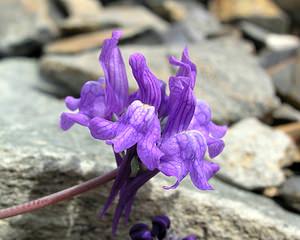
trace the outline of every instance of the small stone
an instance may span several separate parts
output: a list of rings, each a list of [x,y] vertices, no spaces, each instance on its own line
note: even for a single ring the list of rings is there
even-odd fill
[[[300,23],[300,1],[296,0],[275,0],[273,1],[279,5],[285,12],[287,12],[294,22],[295,21],[296,23]]]
[[[169,24],[168,23],[149,11],[149,10],[142,6],[124,6],[115,6],[107,7],[102,9],[101,14],[93,15],[88,18],[85,17],[83,21],[79,18],[70,18],[65,21],[61,22],[60,27],[62,31],[71,32],[83,32],[111,27],[118,28],[135,28],[144,32],[147,30],[155,31],[157,34],[161,34],[167,30]]]
[[[75,0],[77,1],[71,0],[57,0],[61,2],[67,10],[68,14],[71,18],[80,18],[98,16],[96,15],[101,14],[102,8],[99,0]]]
[[[164,1],[158,0],[144,0],[144,4],[160,16],[169,21],[174,22],[180,21],[186,17],[187,13],[184,7],[184,3],[173,0],[162,0]]]
[[[276,89],[280,95],[286,99],[290,103],[299,108],[300,106],[300,94],[299,96],[300,88],[300,58],[299,49],[290,49],[292,50],[279,53],[277,52],[267,53],[261,56],[261,62],[266,65],[271,64],[265,68],[267,72],[271,77],[275,85]],[[278,58],[282,58],[284,59],[278,62]],[[282,56],[277,58],[276,56]]]
[[[221,165],[221,169],[218,175],[223,180],[234,184],[246,189],[252,190],[279,186],[284,182],[285,176],[282,168],[291,164],[297,160],[298,154],[297,148],[289,136],[282,132],[265,125],[255,119],[252,118],[243,120],[233,126],[225,137],[225,142],[226,146],[223,153],[217,158],[217,162]]]
[[[29,55],[39,50],[40,46],[58,35],[58,29],[53,19],[59,15],[51,5],[51,1],[45,0],[0,0],[0,7],[1,11],[0,18],[0,34],[1,38],[0,45],[0,56],[21,55]]]
[[[68,18],[67,18],[60,22],[60,27],[64,32],[71,33],[85,32],[97,30],[99,27],[99,23],[95,20],[98,16],[102,14],[102,8],[100,4],[100,1],[96,0],[76,0],[78,1],[70,0],[59,0],[66,10],[68,14]]]
[[[269,34],[266,39],[266,45],[271,49],[277,51],[281,51],[289,49],[298,49],[300,45],[300,41],[298,37],[292,35],[282,34]]]
[[[286,180],[280,189],[280,195],[286,205],[291,208],[299,212],[300,212],[300,176],[294,176]]]
[[[169,42],[179,42],[183,44],[185,43],[182,40],[181,42],[177,40],[182,34],[186,39],[191,42],[197,42],[202,40],[208,37],[221,35],[224,33],[224,29],[217,19],[199,3],[192,0],[185,0],[187,1],[181,2],[184,8],[187,13],[186,17],[179,22],[174,24],[172,26],[176,31],[173,35],[174,38],[170,37],[168,38]]]
[[[278,8],[271,0],[242,0],[244,1],[236,0],[216,0],[211,2],[211,6],[210,7],[213,13],[221,20],[225,22],[233,21],[238,20],[246,20],[250,22],[254,23],[264,28],[276,33],[283,33],[288,31],[289,25],[289,20],[285,13]]]
[[[244,21],[239,25],[244,34],[245,37],[253,41],[258,48],[267,47],[268,51],[277,52],[284,52],[292,50],[295,50],[299,48],[300,44],[299,38],[297,36],[285,34],[279,34],[271,33],[268,31],[254,24]]]
[[[273,198],[277,196],[278,196],[279,192],[278,188],[276,187],[269,187],[265,189],[264,188],[263,195],[268,197]]]
[[[45,52],[52,54],[72,54],[77,53],[91,49],[100,48],[104,40],[111,37],[111,33],[113,29],[108,29],[110,30],[106,30],[88,33],[79,34],[74,36],[65,38],[52,42],[45,46]],[[122,39],[125,40],[129,38],[132,38],[142,33],[142,30],[135,28],[126,28],[121,30],[123,31]]]
[[[272,114],[273,119],[280,122],[300,122],[300,111],[296,109],[290,105],[286,104],[283,104],[278,107],[280,108],[275,109],[275,110]]]

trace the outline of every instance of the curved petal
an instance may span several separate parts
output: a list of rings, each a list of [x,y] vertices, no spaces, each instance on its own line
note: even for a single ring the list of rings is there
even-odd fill
[[[103,80],[98,80],[100,81],[89,81],[84,84],[81,90],[79,107],[79,111],[83,114],[87,115],[89,118],[98,117],[104,117],[106,109],[105,102],[105,89],[104,91],[105,86]]]
[[[60,123],[60,127],[65,131],[72,127],[75,123],[77,123],[83,126],[88,126],[89,124],[89,119],[86,115],[78,113],[63,113],[61,114]]]
[[[166,91],[166,83],[161,80],[160,81],[161,97],[161,101],[160,106],[158,112],[159,118],[163,118],[167,116],[168,112],[168,106],[169,96],[167,96]]]
[[[207,161],[202,159],[203,160],[197,159],[199,160],[194,161],[192,165],[191,164],[190,175],[191,179],[193,183],[198,189],[205,190],[213,190],[212,186],[208,183],[208,180],[214,176],[219,169],[220,169],[218,164]]]
[[[212,136],[213,137],[217,138],[221,138],[224,137],[228,129],[228,127],[224,125],[223,126],[215,124],[216,123],[210,122],[208,127],[209,129],[209,131]]]
[[[140,146],[144,146],[145,142],[146,143],[152,142],[160,137],[156,132],[158,131],[153,131],[154,128],[157,127],[157,123],[159,123],[154,107],[144,104],[138,100],[136,100],[129,106],[126,113],[121,117],[117,123],[117,125],[115,137],[107,141],[108,144],[112,144],[114,148],[115,152],[121,152],[137,143],[140,143]]]
[[[97,118],[93,118],[90,122],[89,127],[91,134],[94,138],[102,140],[106,140],[114,138],[116,136],[117,124],[102,118],[96,117]]]
[[[78,109],[80,102],[80,98],[75,98],[71,96],[67,96],[65,99],[65,103],[68,109],[72,111],[76,111],[74,110]]]
[[[99,59],[101,65],[103,69],[106,83],[106,103],[110,112],[106,114],[114,113],[118,115],[121,114],[128,104],[128,81],[126,73],[125,66],[120,50],[117,45],[121,35],[121,31],[114,31],[112,34],[112,38],[105,40],[103,44],[101,53]]]
[[[146,63],[146,61],[145,57],[141,54],[137,53],[130,55],[129,63],[132,69],[132,72],[138,84],[139,88],[139,95],[138,93],[139,98],[143,103],[148,104],[152,106],[154,106],[157,111],[160,105],[161,99],[161,92],[160,83],[159,81],[150,70]]]
[[[140,142],[138,142],[137,148],[137,152],[139,157],[143,163],[149,170],[153,170],[157,168],[158,168],[160,158],[161,158],[163,154],[157,146],[156,144],[157,142],[160,138],[161,129],[160,128],[160,123],[158,119],[159,118],[154,118],[152,123],[151,125],[151,129],[146,135]]]
[[[207,143],[209,156],[210,158],[214,158],[220,154],[223,150],[225,146],[224,141],[219,139],[212,138],[208,138],[206,139]]]
[[[190,129],[198,130],[198,129],[202,128],[210,123],[211,119],[211,110],[209,106],[206,102],[199,100],[197,100],[197,101],[193,117],[190,123],[189,128]]]
[[[196,78],[197,71],[196,66],[195,64],[191,62],[189,57],[188,50],[189,49],[185,48],[182,54],[181,60],[177,60],[175,57],[171,56],[169,59],[170,64],[174,65],[175,66],[179,66],[179,68],[176,74],[176,77],[186,77],[188,80],[189,86],[193,89],[194,89]]]
[[[204,137],[200,133],[196,131],[187,131],[174,135],[162,143],[160,149],[165,154],[161,159],[159,169],[161,172],[168,176],[173,176],[177,179],[176,183],[172,186],[166,189],[176,188],[185,176],[187,175],[191,168],[191,165],[197,160],[203,160],[206,150],[206,145]]]
[[[192,89],[188,86],[185,86],[183,90],[176,96],[176,100],[171,107],[166,125],[164,130],[163,135],[166,139],[172,135],[185,130],[187,129],[194,114],[194,113],[196,102]]]

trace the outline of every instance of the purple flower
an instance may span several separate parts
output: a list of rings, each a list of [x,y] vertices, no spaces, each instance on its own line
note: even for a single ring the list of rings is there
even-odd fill
[[[148,225],[141,223],[137,224],[135,224],[130,230],[129,234],[132,240],[153,240],[153,237],[150,230],[149,229]]]
[[[102,217],[106,212],[115,198],[119,195],[119,200],[115,211],[113,223],[113,231],[115,232],[120,218],[123,214],[128,219],[136,193],[142,186],[160,171],[167,176],[171,176],[176,178],[175,184],[165,189],[176,188],[185,177],[189,174],[194,185],[198,188],[204,190],[213,189],[208,181],[219,170],[219,166],[207,158],[213,158],[220,154],[224,147],[223,137],[227,131],[227,127],[217,125],[212,122],[212,115],[209,106],[204,102],[196,99],[193,92],[196,82],[197,69],[195,64],[190,60],[187,47],[183,50],[181,61],[171,56],[168,61],[178,69],[177,73],[169,78],[170,95],[166,95],[166,84],[157,78],[148,67],[145,57],[139,53],[132,54],[128,60],[139,89],[129,96],[128,89],[128,83],[123,59],[120,50],[117,45],[121,35],[120,31],[114,31],[110,39],[105,40],[99,59],[105,75],[97,81],[90,81],[84,84],[80,94],[80,98],[67,97],[65,101],[68,108],[73,112],[61,114],[61,129],[66,130],[76,123],[88,127],[92,136],[96,139],[106,141],[107,145],[112,145],[118,168],[118,173],[108,198],[101,213]],[[156,221],[155,229],[162,234],[160,220]]]
[[[137,144],[137,152],[138,156],[144,165],[150,170],[158,168],[160,158],[162,154],[156,144],[160,137],[160,124],[154,107],[143,103],[138,100],[136,100],[130,104],[125,114],[120,117],[118,121],[114,122],[97,117],[92,119],[89,126],[92,136],[97,139],[104,140],[109,144],[113,145],[114,151],[118,153],[122,152]]]
[[[157,216],[152,219],[152,235],[157,237],[159,239],[157,240],[161,240],[165,238],[167,234],[167,230],[170,228],[170,224],[171,224],[170,220],[167,216],[163,215],[161,216]]]
[[[101,78],[97,81],[87,81],[82,88],[79,99],[68,96],[65,100],[66,106],[72,111],[79,110],[75,113],[63,113],[61,116],[61,121],[60,125],[63,130],[68,130],[75,123],[85,126],[88,126],[91,119],[95,117],[102,117],[110,120],[113,114],[120,115],[128,105],[129,96],[128,95],[128,82],[126,74],[124,62],[117,44],[121,35],[121,31],[114,31],[112,34],[112,38],[105,40],[102,49],[99,60],[104,72],[104,78]]]
[[[143,223],[138,223],[132,226],[129,233],[131,240],[150,240],[154,239],[163,240],[180,239],[176,237],[171,235],[171,236],[167,234],[169,229],[170,229],[171,222],[168,216],[164,215],[160,215],[162,216],[155,216],[152,220],[152,230],[150,231],[148,225]],[[191,234],[193,235],[189,235],[182,239],[183,240],[197,240],[197,239],[196,235]]]
[[[197,102],[193,94],[193,90],[195,83],[195,76],[196,70],[195,65],[189,61],[187,49],[185,49],[182,58],[181,62],[172,57],[170,59],[170,63],[180,67],[176,75],[170,78],[170,98],[173,102],[169,107],[168,119],[163,132],[160,149],[164,154],[160,160],[159,170],[166,175],[175,177],[177,180],[173,186],[164,188],[169,189],[176,188],[185,176],[190,174],[191,180],[197,188],[204,190],[213,189],[207,181],[219,170],[219,166],[215,163],[205,160],[205,155],[207,150],[212,159],[221,153],[224,147],[224,142],[220,138],[224,136],[227,128],[223,126],[218,126],[211,121],[211,111],[207,104],[201,101]]]

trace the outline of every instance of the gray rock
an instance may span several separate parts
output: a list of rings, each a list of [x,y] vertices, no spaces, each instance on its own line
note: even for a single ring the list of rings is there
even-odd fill
[[[300,212],[300,176],[294,176],[285,181],[284,183],[280,189],[280,196],[284,201],[286,205],[296,211]]]
[[[267,72],[273,80],[275,87],[279,94],[283,97],[289,102],[297,107],[300,107],[300,99],[299,95],[300,87],[300,72],[299,68],[300,64],[300,59],[299,50],[293,50],[287,52],[287,57],[283,58],[279,62],[275,59],[278,59],[277,56],[283,55],[281,54],[272,53],[272,55],[267,57],[276,60],[276,64],[267,67],[266,70]],[[266,55],[262,57],[264,63],[270,60],[266,61]]]
[[[222,179],[246,189],[259,189],[268,187],[281,185],[285,181],[285,176],[282,168],[285,166],[290,165],[297,160],[297,148],[290,138],[284,133],[278,130],[274,130],[270,127],[263,124],[253,118],[243,120],[232,127],[229,131],[225,138],[226,147],[223,153],[217,158],[217,162],[222,166],[218,176]]]
[[[102,14],[102,7],[99,1],[95,0],[79,0],[75,1],[69,0],[58,0],[58,2],[65,10],[68,16],[67,18],[63,19],[59,22],[60,29],[65,33],[69,34],[70,33],[78,33],[92,31],[99,30],[99,22],[95,20],[98,16]]]
[[[96,49],[100,48],[104,40],[111,37],[111,32],[115,29],[105,29],[107,30],[95,31],[91,32],[78,34],[74,36],[59,39],[48,44],[44,48],[44,52],[47,54],[73,54],[82,52],[87,51],[91,49]],[[122,29],[122,40],[127,41],[125,40],[130,40],[144,35],[149,36],[146,32],[142,29],[135,27],[130,28],[126,28]]]
[[[154,12],[160,16],[168,21],[173,22],[179,21],[186,17],[187,13],[185,7],[184,2],[181,2],[173,0],[143,0],[142,2],[149,8]]]
[[[135,28],[140,31],[145,32],[146,30],[150,30],[160,34],[166,31],[168,26],[168,23],[154,14],[143,6],[112,6],[101,9],[101,13],[97,14],[90,13],[89,17],[85,16],[75,16],[68,18],[64,21],[61,21],[59,25],[62,31],[69,32],[83,32],[110,27],[119,28]]]
[[[233,122],[248,116],[262,117],[273,110],[277,106],[278,102],[274,92],[273,86],[269,78],[265,73],[258,65],[256,60],[249,53],[248,47],[244,44],[236,40],[228,39],[221,39],[208,42],[204,41],[189,46],[191,58],[198,65],[198,80],[195,91],[197,96],[208,101],[212,107],[214,114],[214,119],[220,122]],[[67,85],[73,91],[79,92],[84,81],[91,79],[97,79],[102,73],[97,59],[98,53],[92,51],[88,53],[73,55],[47,55],[41,59],[41,70],[43,74],[49,80],[60,84]],[[167,81],[172,69],[167,62],[167,56],[171,54],[179,56],[184,46],[147,47],[146,46],[122,47],[126,63],[128,60],[128,56],[135,52],[140,52],[145,55],[150,66],[154,73],[161,79]],[[133,89],[137,86],[130,76],[130,87]],[[127,63],[128,76],[131,72]]]
[[[0,34],[1,38],[0,47],[0,56],[15,55],[23,55],[30,54],[38,49],[40,45],[48,41],[52,38],[58,35],[58,30],[53,19],[57,14],[54,8],[51,8],[51,1],[45,0],[1,0],[0,5],[1,12],[0,19]]]
[[[225,30],[216,18],[199,3],[192,0],[188,0],[183,2],[181,1],[177,1],[183,4],[184,8],[187,13],[184,19],[177,23],[172,26],[171,31],[166,36],[166,42],[179,42],[183,44],[186,43],[182,40],[182,36],[184,36],[186,40],[192,42],[196,42],[202,40],[207,37],[217,36],[223,34]]]
[[[284,33],[288,31],[290,22],[288,16],[275,4],[270,0],[245,0],[241,1],[237,0],[216,0],[211,2],[210,7],[212,11],[221,21],[228,22],[243,20],[248,21],[276,33]]]
[[[134,206],[129,225],[121,224],[117,237],[113,238],[110,233],[112,211],[100,221],[96,216],[97,211],[103,204],[107,196],[110,185],[104,186],[83,196],[74,199],[33,213],[4,220],[0,220],[0,238],[4,240],[73,239],[127,239],[128,228],[132,223],[141,222],[147,223],[153,215],[168,214],[172,221],[172,226],[177,236],[185,236],[193,233],[204,239],[212,240],[223,239],[252,239],[286,239],[293,240],[300,239],[300,217],[284,211],[270,200],[248,192],[236,189],[216,180],[212,182],[216,190],[212,192],[202,192],[195,190],[187,180],[175,191],[164,191],[162,186],[171,184],[166,177],[158,176],[145,186],[138,195]],[[55,192],[101,174],[113,168],[114,163],[110,148],[97,141],[92,141],[85,129],[76,127],[67,133],[61,133],[57,126],[57,118],[63,107],[62,102],[43,95],[36,91],[35,86],[40,79],[37,64],[33,60],[18,59],[12,59],[0,63],[0,81],[1,107],[0,121],[1,125],[0,134],[0,190],[1,194],[0,203],[1,208],[9,206]]]
[[[245,37],[249,39],[254,42],[258,49],[263,48],[261,47],[266,47],[269,52],[273,52],[277,53],[277,56],[280,52],[283,56],[283,54],[292,50],[295,52],[299,47],[300,46],[300,42],[298,37],[293,35],[285,34],[278,34],[272,33],[254,24],[244,21],[239,25]],[[278,56],[275,57],[277,57],[278,60]]]
[[[300,2],[296,0],[274,0],[274,2],[278,4],[285,12],[287,12],[294,22],[295,21],[296,23],[300,23],[300,12],[299,14],[300,8]]]
[[[299,111],[291,106],[287,104],[282,104],[280,107],[275,110],[272,114],[273,119],[277,121],[282,121],[287,122],[285,121],[294,122],[300,122],[300,111]]]

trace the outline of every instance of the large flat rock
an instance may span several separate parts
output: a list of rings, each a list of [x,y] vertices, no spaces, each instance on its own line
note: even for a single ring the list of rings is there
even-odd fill
[[[0,121],[1,125],[0,134],[0,190],[1,194],[0,203],[1,208],[32,199],[57,191],[108,171],[114,167],[114,161],[109,147],[97,141],[92,141],[85,129],[76,127],[67,133],[61,133],[57,126],[58,116],[63,107],[63,102],[44,95],[36,90],[35,86],[40,80],[37,64],[33,60],[19,59],[11,59],[0,63],[0,80],[1,108]],[[134,206],[130,224],[137,221],[147,222],[154,215],[167,213],[172,219],[173,228],[178,235],[183,236],[193,233],[204,239],[214,240],[221,239],[266,239],[286,239],[293,240],[300,239],[300,217],[284,211],[270,200],[248,192],[236,189],[223,183],[216,181],[212,183],[217,191],[203,192],[196,190],[187,180],[176,191],[166,191],[161,188],[168,183],[166,177],[158,176],[144,187],[138,196]],[[53,239],[113,239],[110,231],[112,211],[102,220],[97,219],[96,215],[98,210],[103,204],[108,194],[109,186],[105,186],[99,189],[69,201],[33,213],[4,220],[0,220],[0,238],[4,240],[21,239],[28,240]],[[129,226],[121,222],[119,233],[115,239],[126,239]]]
[[[292,164],[298,160],[297,153],[297,147],[289,136],[280,130],[275,130],[253,118],[241,120],[231,128],[229,130],[225,137],[226,148],[225,148],[223,153],[217,158],[217,162],[221,165],[221,169],[218,175],[224,180],[246,189],[261,189],[274,186],[279,187],[285,180],[285,176],[283,168]]]
[[[196,96],[209,102],[212,107],[214,115],[214,119],[220,122],[235,122],[245,117],[252,116],[261,118],[272,110],[277,106],[278,102],[274,92],[274,88],[270,79],[261,68],[244,43],[237,40],[220,39],[208,42],[204,41],[189,46],[191,58],[197,64],[198,70],[198,79],[196,87]],[[98,51],[91,51],[86,53],[71,55],[47,55],[41,59],[41,70],[43,75],[47,77],[48,81],[69,87],[72,92],[78,93],[83,83],[88,80],[92,79],[96,79],[103,74],[98,61]],[[150,66],[154,73],[161,79],[168,81],[168,78],[173,71],[167,61],[167,56],[172,54],[179,57],[184,46],[146,47],[148,46],[140,46],[122,47],[125,60],[127,62],[129,55],[135,52],[140,52],[145,55]],[[135,82],[130,76],[130,86],[132,90],[136,88]],[[128,73],[131,77],[131,72],[127,64]]]

